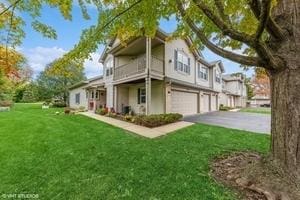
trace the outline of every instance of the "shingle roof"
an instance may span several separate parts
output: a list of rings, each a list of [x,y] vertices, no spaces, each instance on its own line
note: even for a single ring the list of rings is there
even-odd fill
[[[103,77],[101,74],[100,76],[96,76],[92,78],[82,81],[79,82],[74,84],[73,85],[68,88],[70,89],[74,89],[80,87],[84,85],[86,85],[92,82],[103,79]]]

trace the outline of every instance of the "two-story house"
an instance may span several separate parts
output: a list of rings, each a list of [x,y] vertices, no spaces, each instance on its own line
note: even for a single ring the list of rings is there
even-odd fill
[[[95,110],[100,107],[106,107],[120,113],[128,113],[130,110],[137,114],[179,113],[186,115],[214,111],[218,110],[220,102],[222,90],[222,73],[224,73],[224,67],[220,61],[210,63],[205,60],[201,52],[192,47],[192,42],[189,38],[185,39],[166,40],[168,36],[165,32],[158,30],[154,38],[142,37],[134,38],[128,42],[126,46],[122,45],[118,39],[114,39],[109,42],[105,48],[101,56],[100,61],[103,65],[103,78],[99,79],[100,83],[96,85],[92,83],[85,83],[85,85],[80,85],[81,90],[76,86],[70,90],[70,107],[77,107],[86,105],[89,110]],[[78,89],[85,95],[85,101],[74,103],[76,99],[71,97],[80,95]],[[103,95],[95,95],[98,93]]]
[[[223,75],[223,85],[222,83],[223,90],[221,94],[220,95],[220,104],[223,104],[224,106],[233,107],[244,107],[246,106],[247,96],[247,92],[245,82],[245,78],[243,74],[230,74],[226,75]]]

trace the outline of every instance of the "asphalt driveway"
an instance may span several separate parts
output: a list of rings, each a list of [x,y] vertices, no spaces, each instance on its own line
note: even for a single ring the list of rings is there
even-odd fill
[[[184,117],[184,121],[214,125],[230,128],[243,130],[260,133],[270,133],[270,129],[271,121],[270,115],[266,114],[251,113],[241,112],[234,112],[216,111],[218,112],[213,112]]]

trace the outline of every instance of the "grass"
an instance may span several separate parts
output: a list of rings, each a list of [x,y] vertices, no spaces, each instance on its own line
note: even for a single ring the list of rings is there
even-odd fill
[[[80,115],[55,115],[55,111],[63,111],[59,109],[41,110],[40,105],[28,104],[19,104],[10,112],[0,112],[0,199],[2,194],[17,194],[21,193],[38,194],[40,199],[173,199],[200,199],[209,200],[216,199],[231,200],[237,198],[233,191],[215,182],[209,175],[209,163],[216,156],[234,151],[249,150],[267,153],[269,144],[269,136],[224,128],[198,124],[175,132],[157,139],[146,139],[109,125]]]
[[[243,108],[239,111],[241,112],[245,112],[256,113],[267,114],[271,114],[271,108],[258,107],[256,108]]]

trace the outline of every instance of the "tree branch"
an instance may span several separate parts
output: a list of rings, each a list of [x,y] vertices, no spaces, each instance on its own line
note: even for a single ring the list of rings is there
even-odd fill
[[[258,40],[259,40],[262,35],[267,23],[268,19],[269,19],[271,4],[271,0],[262,0],[261,13],[260,11],[259,24],[256,32],[255,39]]]
[[[214,0],[216,6],[220,14],[221,18],[223,18],[227,23],[231,25],[231,23],[230,19],[228,15],[226,15],[224,8],[224,6],[221,0]]]
[[[228,36],[233,39],[244,43],[256,50],[257,53],[260,58],[263,62],[265,67],[266,66],[271,66],[274,68],[282,68],[283,66],[283,62],[277,59],[278,60],[275,59],[270,50],[263,41],[258,41],[254,36],[244,33],[242,33],[227,25],[224,21],[214,14],[212,10],[203,2],[200,0],[193,0],[197,7],[215,24],[220,30],[223,34]],[[262,28],[262,32],[264,27],[263,25],[258,31],[259,36],[261,34],[260,32]]]
[[[262,64],[261,60],[259,58],[255,57],[245,56],[234,53],[221,48],[212,43],[205,35],[200,28],[197,27],[195,23],[191,20],[191,18],[187,16],[185,12],[182,4],[180,0],[176,0],[178,9],[180,12],[182,17],[189,26],[193,32],[194,32],[204,45],[208,48],[213,52],[223,57],[231,60],[235,62],[249,66],[261,66]]]
[[[201,11],[218,27],[224,35],[226,35],[235,40],[243,42],[248,45],[251,46],[251,42],[252,44],[254,42],[254,38],[252,36],[245,33],[242,33],[238,31],[233,29],[233,28],[228,26],[224,21],[214,14],[212,10],[206,5],[198,0],[193,0],[194,2]]]
[[[0,13],[0,16],[4,14],[6,12],[11,8],[17,7],[15,6],[22,0],[17,0],[9,6]]]
[[[276,23],[272,18],[273,17],[269,16],[266,22],[266,29],[269,34],[277,40],[281,41],[285,40],[284,32],[283,31]],[[252,11],[257,19],[260,20],[261,12],[261,5],[259,1],[257,0],[249,0],[249,4]]]

